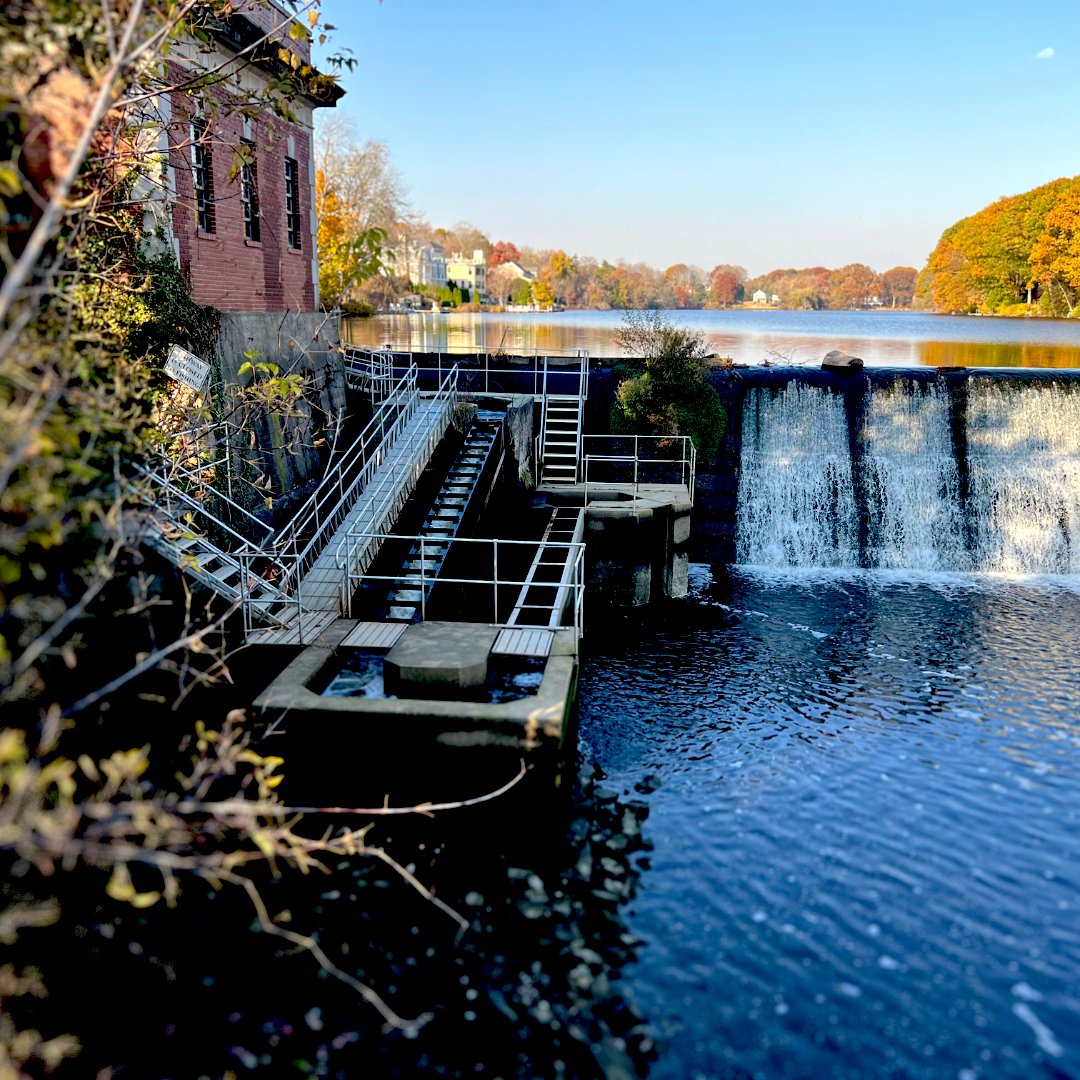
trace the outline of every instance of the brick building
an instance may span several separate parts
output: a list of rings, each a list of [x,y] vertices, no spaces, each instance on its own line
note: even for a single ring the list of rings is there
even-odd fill
[[[182,84],[197,75],[221,71],[222,81],[193,93],[176,89],[163,104],[167,116],[169,183],[172,206],[170,228],[173,249],[197,301],[225,312],[315,312],[318,307],[318,274],[314,197],[315,175],[313,121],[315,108],[333,106],[343,92],[316,72],[301,74],[310,66],[310,46],[307,37],[292,38],[289,31],[294,19],[279,5],[240,0],[228,18],[206,22],[205,41],[187,37],[170,54],[174,82]],[[275,113],[268,100],[269,83],[289,73],[295,88]],[[267,103],[259,111],[236,109],[247,100]]]
[[[267,408],[244,418],[242,436],[233,440],[234,474],[255,470],[265,486],[245,491],[259,513],[267,493],[273,496],[273,513],[283,519],[325,469],[326,450],[346,411],[346,388],[335,319],[319,310],[313,124],[315,109],[333,106],[343,93],[334,82],[311,68],[306,19],[298,22],[276,0],[233,0],[228,15],[218,16],[197,7],[192,32],[174,44],[168,56],[171,90],[157,99],[157,131],[165,166],[162,187],[143,205],[152,219],[150,231],[168,242],[197,302],[219,310],[209,394],[230,415],[239,393],[254,381],[246,358],[257,357],[305,380],[305,393],[286,418]]]

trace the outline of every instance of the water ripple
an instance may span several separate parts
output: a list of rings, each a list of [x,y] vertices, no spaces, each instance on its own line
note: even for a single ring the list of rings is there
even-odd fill
[[[647,943],[629,989],[670,1036],[657,1076],[1001,1077],[1080,1076],[1080,812],[1075,795],[1080,763],[1080,587],[1044,580],[1017,583],[954,575],[914,581],[886,575],[711,574],[698,567],[691,601],[627,648],[616,645],[586,660],[581,707],[581,743],[615,783],[630,789],[648,773],[659,779],[647,830],[656,850],[630,922]]]

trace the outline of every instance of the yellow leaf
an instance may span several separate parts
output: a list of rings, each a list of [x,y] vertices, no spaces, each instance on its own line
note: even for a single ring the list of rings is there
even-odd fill
[[[259,831],[252,834],[252,840],[262,853],[268,857],[274,856],[276,849],[274,842],[265,832]]]
[[[10,164],[0,165],[0,195],[10,198],[13,198],[21,193],[22,189],[22,183],[18,173]]]
[[[117,901],[129,901],[137,894],[131,882],[130,876],[125,864],[119,864],[114,870],[106,887],[106,894]]]

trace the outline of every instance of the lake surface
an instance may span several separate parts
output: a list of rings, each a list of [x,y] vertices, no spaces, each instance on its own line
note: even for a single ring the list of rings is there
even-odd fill
[[[905,311],[823,311],[726,310],[722,311],[673,311],[665,314],[675,323],[704,332],[712,351],[740,363],[783,362],[817,364],[825,352],[835,348],[861,357],[869,364],[929,366],[1000,366],[1080,368],[1080,320],[1013,319],[938,315]],[[447,352],[504,351],[524,353],[586,349],[594,356],[618,356],[615,335],[623,320],[621,311],[572,311],[548,314],[491,314],[469,313],[380,316],[342,321],[342,339],[367,347],[391,346],[401,350]]]
[[[618,792],[644,791],[651,810],[645,833],[656,849],[626,918],[631,930],[646,941],[637,963],[623,973],[628,992],[667,1038],[652,1076],[682,1080],[726,1077],[947,1078],[954,1080],[1080,1076],[1080,650],[1080,582],[1011,582],[987,576],[790,572],[696,566],[688,599],[629,642],[594,637],[581,679],[581,743]]]

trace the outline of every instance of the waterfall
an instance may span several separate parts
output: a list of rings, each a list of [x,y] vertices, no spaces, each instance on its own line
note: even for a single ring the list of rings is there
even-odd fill
[[[974,565],[979,569],[1026,573],[1080,574],[1080,387],[1064,383],[1029,387],[1019,391],[1008,385],[985,384],[971,387],[968,403],[969,516],[972,522]]]
[[[948,393],[941,386],[897,383],[887,389],[867,391],[864,414],[862,496],[867,533],[863,564],[871,567],[934,570],[966,568],[963,522],[959,496],[959,473],[951,437]]]
[[[764,565],[841,567],[857,565],[858,551],[857,516],[848,443],[848,428],[843,398],[824,389],[792,382],[778,392],[756,388],[748,391],[743,413],[743,449],[738,492],[737,561]]]
[[[869,379],[842,389],[791,376],[783,385],[750,385],[744,393],[736,524],[736,558],[739,563],[786,567],[838,567],[1080,574],[1080,381],[969,376],[948,386],[944,379]]]

